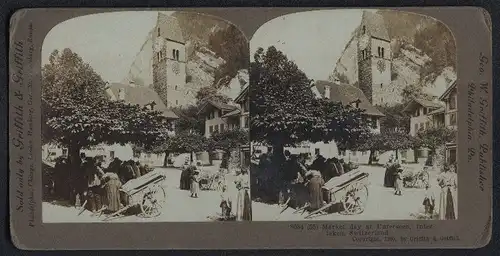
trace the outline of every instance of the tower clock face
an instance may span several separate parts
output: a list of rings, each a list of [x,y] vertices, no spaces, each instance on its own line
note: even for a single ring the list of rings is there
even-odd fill
[[[383,60],[379,60],[377,63],[377,67],[380,72],[384,72],[386,68],[386,65],[384,61]]]
[[[175,62],[174,62],[172,66],[172,70],[175,74],[179,74],[180,72],[180,68],[179,63]]]

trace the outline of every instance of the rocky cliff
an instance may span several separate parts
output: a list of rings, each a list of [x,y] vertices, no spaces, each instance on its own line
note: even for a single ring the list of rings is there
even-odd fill
[[[186,69],[186,85],[184,89],[189,103],[194,103],[196,94],[200,88],[208,86],[214,86],[226,92],[232,87],[235,88],[234,80],[241,76],[239,70],[247,68],[248,63],[246,54],[238,54],[238,52],[248,52],[248,43],[242,33],[237,29],[223,20],[210,16],[187,12],[176,12],[171,15],[176,18],[181,29],[186,43],[187,62]],[[128,83],[132,81],[138,85],[149,85],[153,83],[152,74],[152,60],[153,56],[152,47],[152,43],[153,33],[150,33],[141,49],[138,50],[138,54],[129,71],[128,75],[123,82]]]
[[[378,11],[378,14],[382,16],[391,40],[391,49],[393,54],[391,81],[398,89],[396,93],[402,93],[403,89],[408,85],[417,85],[425,92],[434,96],[440,96],[456,77],[456,50],[453,36],[444,24],[432,18],[411,13],[392,11]],[[336,64],[329,79],[332,80],[336,78],[343,82],[358,85],[357,40],[355,30],[350,40]]]

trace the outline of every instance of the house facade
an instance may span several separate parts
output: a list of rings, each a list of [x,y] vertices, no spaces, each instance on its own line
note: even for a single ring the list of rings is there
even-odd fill
[[[214,133],[226,131],[226,130],[241,129],[249,131],[249,102],[248,85],[241,90],[241,91],[237,97],[233,101],[236,105],[224,104],[209,100],[202,106],[199,113],[205,117],[205,137],[210,138]],[[250,166],[250,144],[247,145],[242,145],[239,150],[232,153],[238,155],[241,166]],[[216,159],[222,159],[222,152],[216,152],[212,157]]]
[[[445,103],[444,116],[444,125],[449,128],[457,132],[457,126],[458,124],[457,119],[458,115],[457,108],[457,84],[455,80],[447,89],[439,99]],[[457,162],[457,149],[456,138],[455,141],[446,144],[445,147],[446,149],[445,154],[446,162],[450,164]]]
[[[442,125],[443,122],[442,117],[443,117],[444,105],[442,102],[413,98],[405,107],[402,111],[410,116],[410,136],[416,136],[419,132],[429,128]],[[417,150],[411,149],[405,150],[404,154],[404,158],[406,162],[425,162],[428,156],[429,152],[427,148],[415,149]]]

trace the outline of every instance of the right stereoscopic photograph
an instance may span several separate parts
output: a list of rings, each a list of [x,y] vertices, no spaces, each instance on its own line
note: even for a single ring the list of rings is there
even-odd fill
[[[446,25],[434,18],[413,13],[388,10],[364,9],[346,9],[303,12],[286,15],[269,21],[260,27],[250,40],[251,61],[249,74],[250,78],[251,187],[252,217],[253,221],[346,220],[450,220],[457,219],[457,120],[456,47],[453,35]]]

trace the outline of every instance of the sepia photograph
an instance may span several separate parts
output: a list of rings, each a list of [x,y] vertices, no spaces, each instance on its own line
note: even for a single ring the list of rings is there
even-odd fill
[[[311,11],[288,14],[271,20],[261,26],[250,40],[250,81],[251,195],[254,221],[344,220],[454,220],[458,218],[457,191],[457,85],[456,48],[453,34],[442,22],[430,17],[402,11],[369,9]]]
[[[42,214],[44,223],[119,222],[183,222],[252,221],[249,171],[251,156],[249,134],[249,76],[250,52],[247,38],[238,28],[222,19],[192,12],[126,11],[101,13],[76,17],[58,24],[47,34],[42,47],[42,131],[43,191]]]

